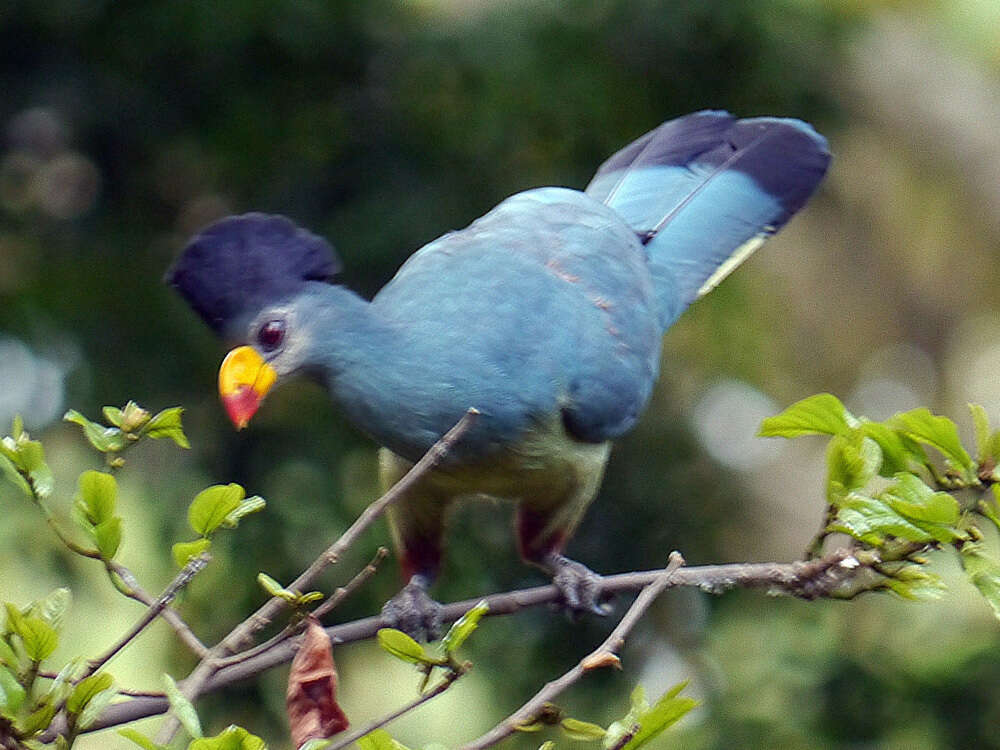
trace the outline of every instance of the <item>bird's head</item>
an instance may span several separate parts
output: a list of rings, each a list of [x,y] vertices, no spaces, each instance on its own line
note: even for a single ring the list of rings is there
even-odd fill
[[[216,333],[236,346],[226,356],[220,368],[218,382],[220,397],[231,420],[238,429],[245,427],[277,380],[301,368],[305,357],[304,328],[299,299],[312,283],[329,281],[341,268],[339,259],[327,241],[299,227],[285,217],[253,213],[221,219],[193,238],[165,278]]]

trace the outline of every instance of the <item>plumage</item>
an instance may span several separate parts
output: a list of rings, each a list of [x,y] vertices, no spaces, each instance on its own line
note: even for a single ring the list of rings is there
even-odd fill
[[[512,196],[464,230],[448,233],[416,252],[370,303],[327,280],[341,267],[329,244],[285,219],[254,214],[224,219],[194,238],[167,278],[216,332],[251,346],[238,360],[260,363],[220,380],[246,421],[264,395],[254,387],[269,378],[306,372],[323,382],[351,420],[383,446],[382,477],[389,484],[474,406],[482,416],[438,471],[425,478],[393,509],[394,535],[411,584],[386,607],[385,616],[413,630],[432,629],[425,589],[438,570],[445,515],[452,502],[468,495],[487,494],[518,501],[518,535],[523,556],[553,573],[570,605],[593,609],[591,572],[560,554],[599,485],[610,442],[633,426],[645,407],[658,373],[662,333],[691,302],[712,287],[801,208],[823,177],[829,158],[825,140],[804,122],[773,118],[738,120],[727,113],[705,111],[667,122],[609,158],[584,192],[558,187],[537,188]]]

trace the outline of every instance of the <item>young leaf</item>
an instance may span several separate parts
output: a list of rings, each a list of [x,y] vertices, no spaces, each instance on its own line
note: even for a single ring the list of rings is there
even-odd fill
[[[907,541],[922,543],[933,541],[934,537],[931,533],[908,521],[878,499],[865,496],[858,493],[850,493],[841,501],[835,520],[828,526],[828,531],[845,533],[872,546],[882,546],[886,536],[895,536]]]
[[[34,615],[23,619],[23,630],[19,631],[26,654],[30,660],[37,663],[42,661],[52,654],[58,644],[58,636],[55,630],[40,617]]]
[[[115,427],[105,427],[89,420],[79,412],[71,409],[63,417],[64,421],[75,423],[82,427],[85,436],[94,448],[103,453],[121,451],[126,447],[127,441],[121,430]]]
[[[955,423],[946,417],[933,415],[928,409],[921,407],[916,409],[894,415],[890,423],[915,441],[933,446],[943,455],[946,461],[952,468],[962,471],[967,475],[974,469],[974,463],[961,444]]]
[[[190,736],[195,739],[203,737],[200,721],[194,707],[188,698],[182,694],[176,683],[169,674],[164,674],[163,678],[166,696],[169,702],[171,710]]]
[[[143,434],[154,439],[170,438],[179,446],[186,449],[190,448],[189,442],[183,431],[181,417],[183,407],[173,407],[164,410],[152,417],[146,425]]]
[[[122,410],[116,407],[110,406],[106,406],[101,410],[107,422],[115,427],[121,427],[124,420],[124,414]]]
[[[590,741],[603,739],[607,733],[604,728],[596,724],[579,720],[572,718],[565,718],[560,723],[560,728],[567,737],[574,740],[585,741]]]
[[[977,451],[977,458],[980,463],[990,457],[990,428],[989,421],[985,408],[978,404],[968,403],[967,405],[970,411],[973,421],[975,432]]]
[[[5,455],[0,455],[0,473],[9,481],[13,484],[28,498],[33,498],[33,493],[31,487],[18,470],[14,462]]]
[[[93,531],[96,544],[103,560],[112,560],[120,547],[122,539],[122,519],[119,517],[112,517],[96,525]]]
[[[894,429],[880,422],[872,422],[863,419],[859,429],[863,435],[875,441],[878,445],[882,452],[882,465],[879,472],[882,476],[890,477],[909,468],[911,459],[922,463],[924,459],[923,451],[902,436]],[[912,448],[917,448],[916,454],[912,453]]]
[[[150,420],[150,413],[139,405],[134,401],[130,399],[123,409],[121,428],[127,432],[135,432],[145,426]]]
[[[829,503],[837,504],[842,497],[854,490],[864,488],[878,473],[882,459],[882,454],[877,442],[856,431],[845,435],[836,435],[830,440],[827,451],[828,478],[827,485],[827,498]]]
[[[23,736],[31,736],[49,727],[55,715],[57,706],[51,701],[45,700],[21,722],[18,722],[17,727],[20,732]]]
[[[221,525],[227,528],[235,528],[243,517],[262,510],[266,507],[266,503],[264,499],[255,495],[241,501],[237,508],[228,514]]]
[[[902,473],[896,476],[896,481],[878,496],[898,513],[912,520],[954,526],[958,521],[961,514],[956,499],[945,492],[935,492],[916,476],[909,473]]]
[[[211,545],[211,540],[206,538],[202,538],[188,542],[175,543],[172,548],[172,556],[174,561],[178,568],[183,568],[191,558],[195,557],[207,551]]]
[[[189,744],[188,750],[266,750],[266,743],[259,737],[238,726],[231,725],[215,736],[196,739]]]
[[[6,716],[12,716],[16,714],[20,708],[26,695],[24,688],[20,685],[15,676],[10,670],[5,667],[0,667],[0,713]]]
[[[78,490],[79,498],[88,521],[95,526],[114,517],[117,493],[117,484],[114,476],[104,472],[89,470],[80,475],[78,481]]]
[[[297,598],[295,592],[285,588],[277,581],[265,573],[259,572],[257,578],[258,583],[267,593],[273,597],[278,597],[290,602],[294,602]]]
[[[641,713],[637,718],[640,729],[624,747],[628,750],[635,750],[653,739],[680,719],[698,705],[698,701],[678,694],[687,685],[686,681],[667,692],[647,711]]]
[[[449,654],[457,650],[478,627],[479,622],[489,609],[486,600],[482,600],[454,622],[442,640],[441,645],[445,652]]]
[[[19,443],[19,454],[22,467],[28,474],[36,495],[42,498],[48,497],[54,489],[54,478],[51,470],[45,460],[43,446],[39,441],[25,440]]]
[[[361,738],[356,743],[360,750],[406,750],[402,744],[392,738],[390,734],[384,729],[377,729]]]
[[[303,639],[291,665],[286,694],[286,706],[293,746],[299,747],[310,739],[328,738],[348,728],[349,721],[336,700],[337,674],[329,638],[317,620],[310,618]]]
[[[36,603],[34,608],[36,613],[46,622],[57,630],[61,625],[65,615],[69,608],[72,599],[70,590],[66,588],[57,588],[51,592],[44,598]]]
[[[779,414],[765,419],[758,434],[765,437],[784,437],[789,438],[809,434],[843,435],[858,425],[857,419],[849,413],[839,399],[829,393],[821,393],[807,398],[793,404]]]
[[[79,714],[97,694],[110,688],[114,682],[110,674],[100,672],[81,680],[74,688],[66,703],[66,711],[72,714]]]
[[[132,728],[124,728],[117,731],[119,735],[133,742],[144,750],[165,750],[166,746],[159,745],[145,735]]]
[[[211,535],[226,519],[228,515],[238,508],[245,495],[244,489],[238,484],[233,483],[226,485],[214,485],[198,493],[189,507],[188,514],[188,520],[191,527],[196,533],[206,537]]]
[[[960,547],[960,559],[964,570],[967,576],[980,592],[992,609],[996,617],[1000,620],[1000,562],[985,553],[981,544],[974,542],[967,542]]]
[[[395,657],[413,664],[437,664],[440,660],[429,655],[421,644],[402,631],[390,628],[382,628],[377,633],[377,639],[379,646]]]
[[[13,649],[3,638],[0,638],[0,666],[7,666],[16,672],[20,667],[20,661]]]

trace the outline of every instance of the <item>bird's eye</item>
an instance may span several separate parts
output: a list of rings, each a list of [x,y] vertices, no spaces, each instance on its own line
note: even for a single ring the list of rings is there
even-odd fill
[[[279,320],[271,320],[262,325],[258,332],[257,337],[259,344],[267,351],[272,351],[278,348],[282,344],[285,334],[285,325],[283,321]]]

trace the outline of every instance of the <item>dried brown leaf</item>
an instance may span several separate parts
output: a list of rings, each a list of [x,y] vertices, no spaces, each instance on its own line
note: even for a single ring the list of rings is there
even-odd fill
[[[299,747],[309,740],[327,738],[346,729],[349,725],[348,719],[336,701],[337,675],[329,639],[322,627],[314,618],[310,619],[298,651],[291,665],[286,696],[286,705],[294,747]]]

